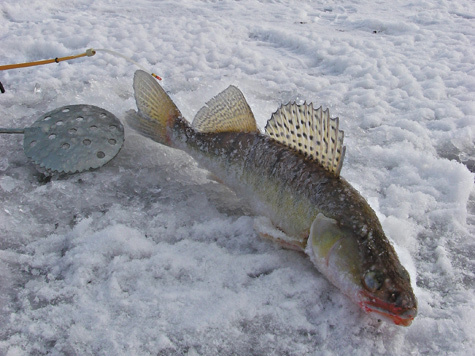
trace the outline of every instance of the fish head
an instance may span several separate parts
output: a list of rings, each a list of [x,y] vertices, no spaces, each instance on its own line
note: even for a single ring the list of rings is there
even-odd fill
[[[408,273],[398,260],[394,250],[385,237],[379,241],[374,236],[364,239],[358,238],[357,233],[348,228],[340,226],[337,221],[326,217],[319,213],[312,225],[307,245],[306,252],[319,270],[335,285],[353,300],[366,312],[377,314],[379,318],[388,319],[398,325],[409,326],[417,313],[417,301],[414,295]]]

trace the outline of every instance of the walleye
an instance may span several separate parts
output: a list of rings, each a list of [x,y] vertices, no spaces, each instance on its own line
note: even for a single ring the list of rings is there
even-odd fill
[[[409,326],[417,313],[417,302],[412,289],[409,275],[400,262],[392,246],[386,237],[377,216],[363,197],[346,181],[340,175],[345,150],[338,118],[330,118],[328,110],[315,109],[312,104],[289,104],[281,106],[268,122],[263,135],[258,129],[252,112],[239,88],[231,86],[209,101],[196,115],[191,125],[185,120],[171,99],[152,76],[142,71],[136,71],[134,79],[134,90],[138,111],[128,111],[127,118],[129,125],[143,135],[163,144],[185,151],[247,201],[256,214],[266,216],[276,228],[260,232],[285,246],[305,252],[320,272],[366,312],[372,312],[391,320],[398,325]]]

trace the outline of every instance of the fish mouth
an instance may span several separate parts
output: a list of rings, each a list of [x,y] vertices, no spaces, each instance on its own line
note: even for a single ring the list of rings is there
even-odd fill
[[[367,312],[373,312],[378,314],[387,319],[391,320],[394,324],[404,326],[410,326],[413,320],[417,314],[417,307],[409,308],[405,308],[399,307],[393,304],[385,302],[373,296],[368,295],[363,292],[362,294],[367,298],[359,303],[363,310]]]

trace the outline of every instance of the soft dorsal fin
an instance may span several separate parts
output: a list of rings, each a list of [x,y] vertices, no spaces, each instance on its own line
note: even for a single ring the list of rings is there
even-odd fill
[[[206,103],[204,107],[199,110],[194,119],[192,125],[197,131],[202,132],[258,132],[256,121],[252,112],[241,91],[236,86],[230,86]]]
[[[344,157],[345,149],[343,145],[344,132],[339,129],[339,118],[330,118],[329,110],[323,110],[322,107],[314,109],[313,104],[308,104],[298,105],[294,102],[280,107],[272,116],[265,128],[266,133],[274,139],[303,154],[310,159],[318,162],[329,171],[333,173],[338,177],[342,167]]]

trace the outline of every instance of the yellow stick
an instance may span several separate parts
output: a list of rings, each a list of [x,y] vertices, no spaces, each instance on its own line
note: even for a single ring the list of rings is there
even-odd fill
[[[58,63],[62,61],[74,59],[86,56],[93,56],[96,52],[92,49],[88,49],[86,52],[81,54],[77,55],[70,56],[57,58],[32,62],[23,63],[17,64],[6,65],[0,66],[0,70],[6,70],[27,67],[41,65],[52,63]]]

